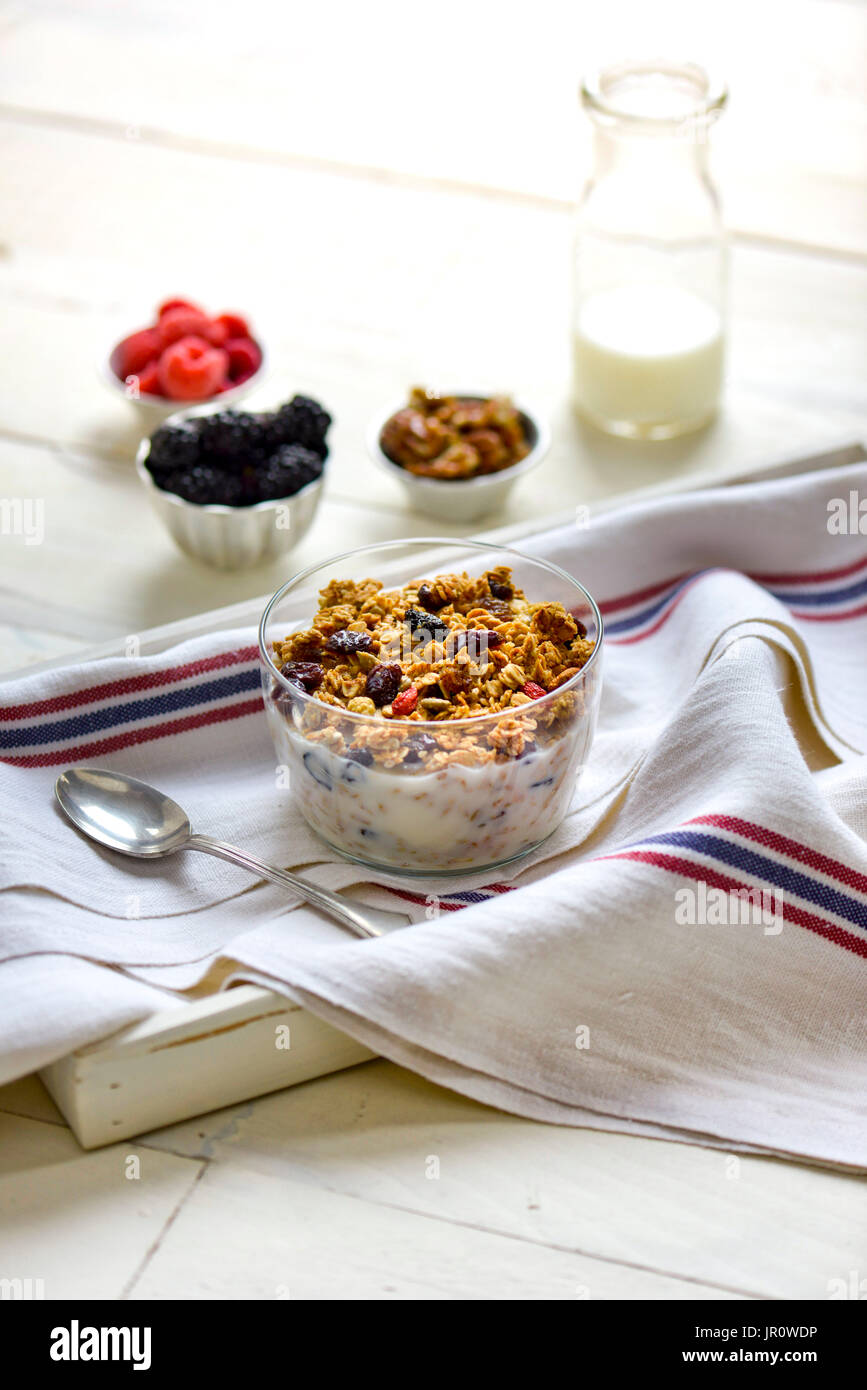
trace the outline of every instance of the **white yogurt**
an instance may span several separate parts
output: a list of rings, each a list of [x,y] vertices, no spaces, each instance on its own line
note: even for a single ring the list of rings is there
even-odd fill
[[[430,773],[362,766],[305,739],[277,715],[272,718],[303,814],[313,828],[338,850],[371,863],[419,873],[490,867],[527,851],[553,831],[567,812],[581,761],[590,745],[591,728],[576,730],[518,760],[470,767],[452,764]]]
[[[698,296],[673,286],[641,285],[616,288],[591,295],[580,308],[573,342],[575,399],[579,409],[598,423],[624,433],[647,434],[674,433],[711,417],[719,399],[723,372],[723,336],[721,316],[716,309]]]

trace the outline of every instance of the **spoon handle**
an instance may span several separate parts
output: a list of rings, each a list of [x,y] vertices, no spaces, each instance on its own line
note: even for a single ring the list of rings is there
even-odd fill
[[[287,888],[309,903],[316,906],[358,936],[371,939],[386,934],[344,898],[295,874],[269,866],[243,851],[203,834],[192,834],[183,847],[196,850],[224,859],[248,870],[260,877]]]

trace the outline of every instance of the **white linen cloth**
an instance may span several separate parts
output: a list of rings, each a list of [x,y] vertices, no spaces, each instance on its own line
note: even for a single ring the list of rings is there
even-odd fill
[[[664,500],[525,539],[520,548],[562,564],[599,599],[606,622],[604,688],[597,740],[565,824],[533,855],[485,880],[395,880],[334,859],[276,783],[274,755],[260,705],[252,630],[196,639],[157,657],[107,661],[34,675],[0,686],[0,802],[4,831],[0,879],[0,1081],[12,1079],[171,1003],[220,957],[239,962],[234,977],[267,983],[385,1055],[455,1090],[532,1118],[755,1149],[867,1168],[865,990],[867,941],[867,540],[859,529],[858,499],[867,499],[867,467],[859,466]],[[193,826],[333,887],[348,886],[368,901],[407,908],[417,925],[382,940],[363,942],[223,862],[192,853],[147,865],[102,852],[71,831],[52,802],[56,774],[74,762],[120,768],[169,792],[190,811]],[[729,889],[766,892],[764,916],[746,906],[735,921]]]

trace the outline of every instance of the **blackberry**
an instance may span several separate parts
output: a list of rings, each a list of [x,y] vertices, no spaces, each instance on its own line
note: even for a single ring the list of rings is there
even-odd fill
[[[324,460],[314,452],[298,444],[281,446],[259,468],[256,475],[257,500],[274,500],[291,496],[321,475],[324,467]]]
[[[328,651],[342,655],[351,655],[359,651],[372,652],[372,636],[367,632],[350,631],[346,629],[342,629],[329,636],[325,644]]]
[[[151,437],[150,448],[146,464],[153,477],[158,481],[177,471],[190,469],[198,463],[200,456],[200,431],[198,422],[182,421],[177,423],[161,425]]]
[[[415,608],[410,607],[405,611],[404,622],[408,624],[410,631],[413,635],[420,629],[435,640],[440,640],[447,635],[450,630],[449,624],[439,618]]]
[[[262,465],[268,454],[270,443],[268,436],[267,424],[262,417],[248,412],[226,410],[202,417],[200,426],[202,459],[208,463],[235,472],[241,472],[245,467]]]
[[[200,505],[216,504],[230,506],[242,505],[243,491],[240,479],[205,464],[199,464],[191,469],[177,471],[167,476],[160,486],[165,490],[175,494],[192,503]]]
[[[281,406],[271,419],[269,425],[269,434],[274,447],[298,443],[318,454],[323,460],[327,455],[326,436],[332,418],[317,401],[297,394],[291,401]]]

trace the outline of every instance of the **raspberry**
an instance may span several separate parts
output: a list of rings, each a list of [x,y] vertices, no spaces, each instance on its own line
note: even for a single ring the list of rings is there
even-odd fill
[[[213,345],[221,347],[225,345],[230,335],[225,324],[216,319],[208,319],[206,327],[202,330],[203,334]]]
[[[374,703],[378,707],[390,704],[398,693],[402,672],[399,664],[381,664],[376,666],[369,672],[366,682],[365,693]]]
[[[310,662],[289,662],[280,667],[280,673],[291,683],[308,693],[314,692],[321,684],[324,677],[324,670],[318,663]]]
[[[223,330],[225,338],[247,338],[251,335],[247,322],[242,316],[231,313],[223,313],[215,318],[213,322]]]
[[[228,361],[224,351],[213,347],[204,340],[195,336],[182,338],[164,350],[159,360],[159,381],[164,394],[174,400],[204,400],[217,392],[226,375]]]
[[[262,359],[262,353],[255,341],[246,337],[229,338],[223,343],[229,359],[229,375],[235,382],[247,378],[259,369]]]
[[[533,681],[527,681],[522,687],[523,692],[531,699],[535,700],[541,698],[547,694],[545,689]]]
[[[396,696],[392,702],[392,711],[395,716],[401,718],[406,717],[414,711],[418,702],[418,691],[416,687],[411,685],[408,689]]]
[[[192,310],[200,314],[204,312],[196,305],[191,302],[181,298],[173,298],[165,301],[158,307],[157,315],[160,320],[169,310],[180,307],[188,310]]]
[[[140,394],[149,395],[161,395],[157,359],[153,359],[138,375],[138,388]]]
[[[158,479],[174,472],[191,470],[200,460],[200,432],[197,421],[181,421],[177,423],[161,425],[152,435],[146,466],[153,476]]]
[[[155,329],[147,328],[134,333],[123,339],[117,346],[113,355],[116,366],[116,373],[122,381],[131,375],[139,375],[147,365],[159,356],[162,346],[159,335]]]
[[[207,340],[208,317],[198,310],[181,306],[177,306],[166,311],[159,320],[157,331],[164,347],[185,337],[196,336]]]
[[[238,506],[243,502],[240,480],[207,465],[198,465],[189,470],[172,473],[158,484],[165,490],[174,493],[185,500],[198,505],[213,505]]]
[[[372,652],[372,638],[368,632],[359,632],[342,629],[332,634],[326,641],[326,649],[333,653],[344,655],[350,655],[360,651]]]

